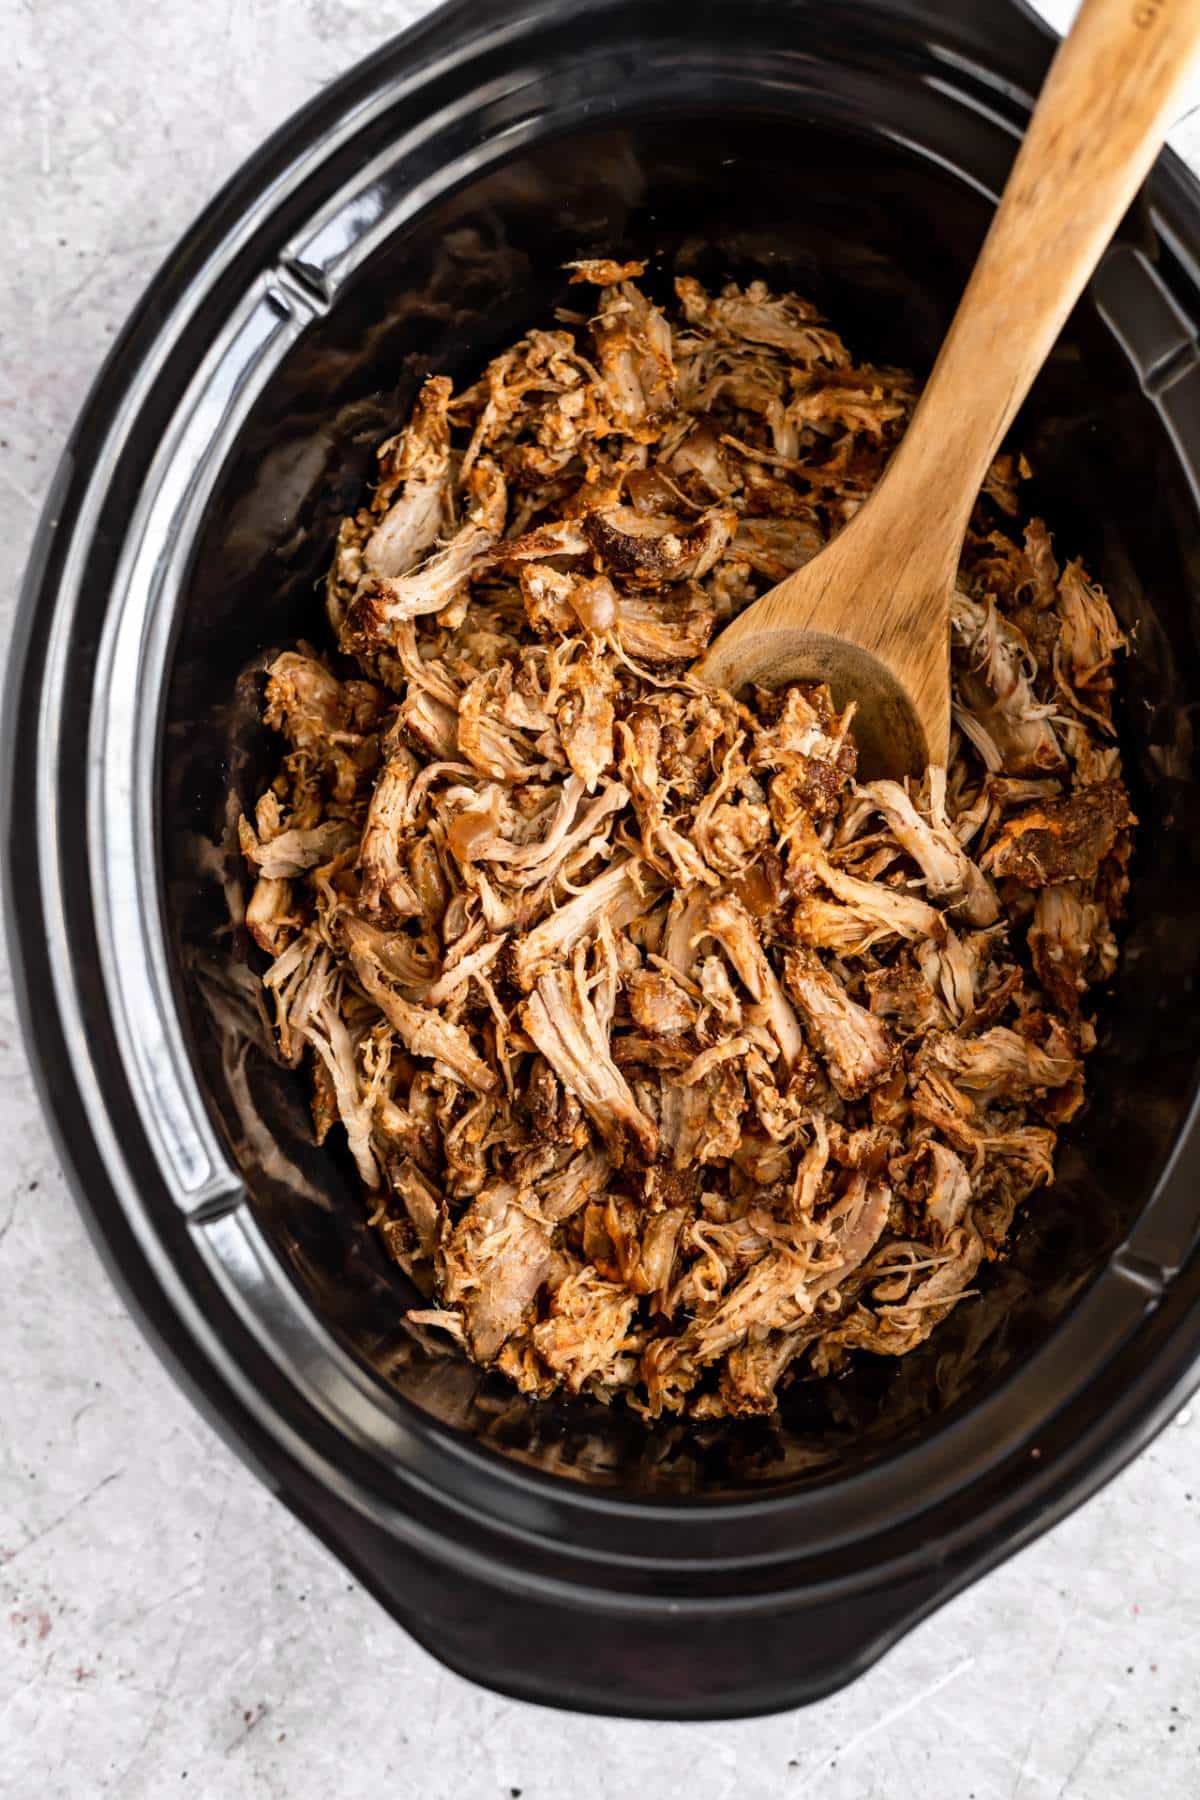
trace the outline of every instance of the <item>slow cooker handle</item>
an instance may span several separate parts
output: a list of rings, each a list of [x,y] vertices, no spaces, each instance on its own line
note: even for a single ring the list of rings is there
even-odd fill
[[[931,1574],[847,1598],[771,1603],[767,1596],[755,1610],[726,1611],[716,1596],[710,1603],[653,1601],[639,1610],[613,1595],[569,1596],[515,1592],[400,1546],[348,1509],[321,1528],[340,1556],[395,1619],[437,1659],[483,1687],[542,1705],[621,1716],[684,1720],[761,1714],[817,1702],[857,1678],[923,1617],[969,1578],[945,1565]]]

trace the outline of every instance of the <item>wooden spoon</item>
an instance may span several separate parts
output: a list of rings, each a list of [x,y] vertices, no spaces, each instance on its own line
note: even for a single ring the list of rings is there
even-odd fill
[[[1073,306],[1162,144],[1200,41],[1200,0],[1085,0],[1072,31],[1059,48],[963,298],[905,435],[872,496],[824,550],[749,607],[720,635],[696,670],[703,680],[736,691],[753,681],[771,686],[798,679],[828,681],[839,704],[854,698],[861,768],[868,775],[915,773],[948,760],[950,717],[949,610],[965,531],[988,466]]]

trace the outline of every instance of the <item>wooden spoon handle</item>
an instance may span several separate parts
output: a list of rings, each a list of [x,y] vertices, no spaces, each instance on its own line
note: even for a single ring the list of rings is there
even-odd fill
[[[897,507],[897,522],[917,502],[943,539],[951,571],[986,469],[1075,303],[1161,146],[1200,41],[1200,0],[1085,0],[1074,26],[1056,55],[975,268],[912,421],[879,489],[880,513]]]

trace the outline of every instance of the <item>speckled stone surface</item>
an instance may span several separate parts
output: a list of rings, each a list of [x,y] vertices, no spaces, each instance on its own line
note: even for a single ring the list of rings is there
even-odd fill
[[[443,1670],[398,1630],[225,1449],[168,1380],[109,1286],[73,1207],[38,1113],[18,1038],[7,968],[0,969],[0,1795],[160,1800],[166,1794],[360,1800],[391,1792],[435,1800],[590,1800],[636,1792],[650,1800],[817,1794],[834,1800],[1119,1800],[1200,1795],[1200,1409],[1180,1417],[1132,1468],[1059,1529],[938,1614],[849,1692],[806,1712],[715,1728],[632,1724],[554,1714],[489,1696]],[[57,451],[111,336],[173,241],[223,178],[296,104],[424,8],[412,0],[382,10],[361,0],[0,0],[8,75],[0,128],[5,254],[0,265],[0,646],[6,644],[19,573]],[[1178,147],[1200,158],[1200,115],[1176,132]]]

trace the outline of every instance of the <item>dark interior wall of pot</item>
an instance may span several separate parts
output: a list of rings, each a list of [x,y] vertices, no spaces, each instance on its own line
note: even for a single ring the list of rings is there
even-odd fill
[[[876,140],[829,135],[793,122],[723,116],[659,121],[553,142],[465,190],[383,245],[300,340],[257,403],[228,462],[195,557],[178,633],[163,747],[163,849],[180,995],[215,1114],[280,1255],[314,1305],[361,1355],[418,1405],[520,1457],[585,1478],[678,1492],[824,1474],[895,1444],[998,1380],[1028,1353],[1099,1266],[1145,1198],[1178,1125],[1194,1071],[1200,1026],[1188,1001],[1200,946],[1193,895],[1199,820],[1192,722],[1197,683],[1195,503],[1179,460],[1107,332],[1086,304],[1040,382],[1015,437],[1034,465],[1028,505],[1048,517],[1062,555],[1083,554],[1137,637],[1126,680],[1126,746],[1142,822],[1122,973],[1104,1008],[1087,1112],[1066,1137],[1057,1185],[1034,1201],[1013,1256],[922,1350],[902,1362],[868,1361],[838,1384],[793,1383],[778,1422],[695,1433],[669,1427],[648,1435],[633,1418],[585,1408],[529,1408],[455,1358],[430,1357],[397,1323],[410,1291],[369,1234],[347,1159],[312,1145],[303,1076],[275,1067],[254,995],[258,953],[233,932],[209,843],[220,846],[229,880],[243,873],[228,845],[238,806],[254,802],[278,752],[255,720],[265,662],[298,639],[327,644],[320,587],[338,517],[361,500],[376,444],[395,427],[422,376],[440,369],[461,380],[567,296],[560,263],[586,252],[649,254],[657,285],[686,269],[710,280],[756,274],[814,296],[860,357],[928,367],[984,230],[989,208],[964,181]]]

